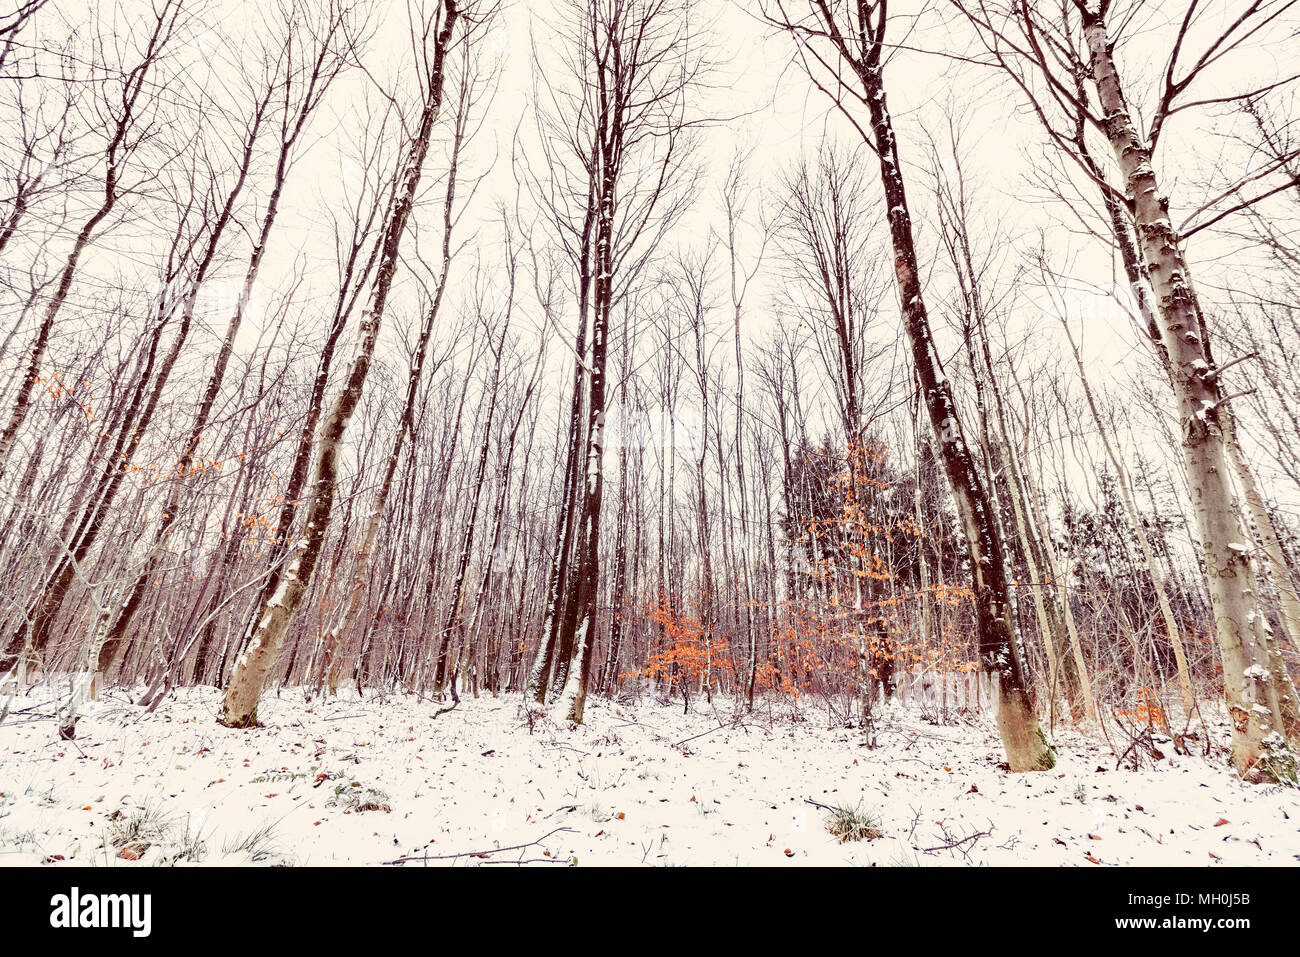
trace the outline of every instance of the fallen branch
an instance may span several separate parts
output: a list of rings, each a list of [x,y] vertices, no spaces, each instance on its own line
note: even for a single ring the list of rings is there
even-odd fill
[[[680,741],[674,742],[672,746],[677,747],[697,739],[711,734],[726,727],[733,726],[737,726],[735,722],[725,722],[718,726],[707,731],[686,738]],[[741,723],[739,727],[745,727]]]
[[[519,850],[539,845],[542,841],[556,833],[565,832],[573,832],[573,828],[559,827],[527,843],[505,847],[440,855],[411,855],[388,861],[380,862],[384,865],[392,865],[399,866],[409,862],[419,861],[424,862],[432,860],[446,860],[464,857],[481,857],[491,854],[514,850]]]
[[[493,865],[514,865],[518,866],[526,864],[558,864],[570,867],[572,863],[570,859],[548,858],[533,858],[531,859],[509,860],[488,860],[482,862],[482,866]]]
[[[958,850],[968,857],[965,845],[991,835],[992,829],[985,831],[976,831],[956,839],[948,830],[946,825],[940,825],[942,836],[947,839],[946,843],[933,847],[916,849],[924,853],[931,853],[946,850]]]

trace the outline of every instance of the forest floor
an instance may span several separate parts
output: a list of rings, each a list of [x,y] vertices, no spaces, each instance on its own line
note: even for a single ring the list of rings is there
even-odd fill
[[[1140,770],[1116,770],[1116,755],[1102,737],[1058,729],[1059,763],[1052,772],[1013,775],[998,766],[1003,759],[991,718],[928,723],[918,711],[891,706],[882,712],[876,748],[866,748],[852,729],[829,728],[826,710],[736,713],[732,702],[683,714],[682,707],[589,701],[586,726],[572,727],[521,714],[518,697],[465,699],[457,709],[434,718],[438,706],[415,697],[304,701],[297,691],[263,699],[261,729],[239,732],[215,724],[218,695],[214,689],[183,690],[149,715],[119,689],[91,704],[73,743],[57,740],[48,687],[28,699],[18,699],[0,734],[0,864],[383,864],[405,859],[403,866],[516,864],[716,865],[1294,865],[1300,858],[1300,804],[1293,790],[1243,784],[1230,772],[1224,753],[1146,757]],[[881,836],[842,843],[826,827],[833,807],[846,807]]]

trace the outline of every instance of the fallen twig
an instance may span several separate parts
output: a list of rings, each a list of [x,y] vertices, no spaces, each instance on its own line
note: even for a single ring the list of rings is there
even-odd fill
[[[673,743],[672,747],[677,747],[697,739],[711,734],[726,727],[733,726],[745,727],[743,723],[738,724],[734,722],[726,722],[716,727]]]
[[[573,832],[574,828],[558,827],[534,840],[523,844],[504,847],[440,855],[413,855],[382,862],[383,865],[401,865],[408,862],[418,861],[445,860],[467,857],[479,857],[507,851],[524,849],[538,845],[547,838],[556,833],[565,832]]]
[[[917,849],[924,853],[931,853],[944,850],[958,850],[966,854],[965,845],[991,835],[992,830],[974,832],[959,838],[954,838],[945,826],[941,824],[941,830],[944,837],[949,840],[945,843],[934,847]]]

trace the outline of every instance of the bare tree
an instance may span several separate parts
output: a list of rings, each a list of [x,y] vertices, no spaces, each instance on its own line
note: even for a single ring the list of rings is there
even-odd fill
[[[1146,279],[1154,299],[1153,320],[1163,351],[1180,421],[1182,449],[1223,663],[1226,699],[1233,723],[1233,760],[1240,774],[1295,780],[1294,750],[1300,730],[1300,710],[1291,680],[1267,630],[1249,547],[1231,484],[1229,441],[1232,394],[1225,393],[1183,246],[1189,234],[1179,235],[1170,218],[1170,197],[1163,194],[1153,155],[1161,134],[1173,115],[1195,106],[1258,94],[1260,89],[1193,100],[1187,92],[1216,63],[1260,32],[1292,5],[1288,3],[1251,2],[1207,43],[1189,66],[1182,55],[1201,4],[1189,2],[1172,42],[1146,135],[1141,133],[1130,106],[1114,48],[1130,15],[1110,0],[1073,0],[1049,17],[1022,3],[994,11],[981,4],[962,8],[981,30],[987,47],[1002,64],[1011,58],[1027,66],[1045,90],[1032,100],[1047,129],[1063,144],[1051,111],[1062,111],[1100,133],[1111,150],[1121,187],[1114,187],[1078,149],[1065,148],[1131,218]],[[1014,66],[1010,75],[1023,76]]]
[[[397,270],[401,243],[411,216],[435,122],[441,113],[447,59],[462,12],[456,0],[442,0],[435,14],[435,34],[422,77],[422,107],[419,124],[407,144],[401,174],[402,182],[386,214],[377,271],[359,329],[359,348],[352,359],[343,388],[320,427],[317,439],[317,458],[303,537],[297,545],[298,552],[268,603],[249,644],[241,654],[225,696],[221,722],[230,727],[248,727],[257,724],[257,706],[266,675],[275,659],[289,625],[303,600],[321,552],[336,497],[339,458],[343,437],[359,402],[370,367],[393,280]],[[472,10],[464,12],[471,27],[475,22]]]
[[[808,16],[792,20],[778,1],[772,21],[800,42],[800,60],[815,85],[827,92],[821,77],[830,74],[830,99],[852,119],[846,96],[867,110],[870,136],[859,125],[864,140],[878,155],[904,324],[912,352],[913,364],[951,490],[957,505],[974,575],[981,665],[995,676],[999,690],[997,719],[1010,767],[1017,771],[1050,769],[1055,759],[1035,716],[1029,698],[1021,651],[1015,630],[1015,600],[1008,582],[1005,548],[989,494],[963,435],[950,382],[944,374],[935,348],[921,288],[919,270],[896,135],[886,104],[884,77],[888,4],[812,0]],[[841,77],[847,70],[856,86],[850,89]]]
[[[551,111],[541,116],[541,144],[552,179],[531,186],[548,221],[555,226],[574,272],[578,311],[574,381],[563,509],[540,652],[529,683],[539,697],[557,689],[571,720],[581,722],[596,635],[600,558],[600,538],[610,315],[669,227],[676,221],[690,192],[689,147],[693,95],[706,66],[694,41],[690,4],[681,0],[572,0],[562,29],[567,83],[546,82],[543,90]]]

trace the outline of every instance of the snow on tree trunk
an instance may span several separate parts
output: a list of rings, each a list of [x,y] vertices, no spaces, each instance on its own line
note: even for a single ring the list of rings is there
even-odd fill
[[[1083,10],[1083,31],[1103,112],[1104,130],[1122,172],[1150,282],[1157,301],[1159,330],[1169,361],[1182,432],[1182,445],[1222,659],[1226,699],[1232,726],[1232,757],[1239,774],[1295,781],[1294,732],[1289,743],[1282,717],[1283,697],[1295,702],[1294,687],[1270,669],[1269,640],[1239,513],[1233,498],[1222,423],[1224,395],[1207,362],[1187,265],[1168,214],[1168,200],[1160,195],[1150,151],[1136,130],[1123,91],[1105,21],[1100,15]]]
[[[943,467],[955,500],[971,558],[981,665],[996,678],[998,727],[1012,771],[1046,770],[1054,766],[1054,755],[1040,727],[1029,698],[1021,653],[1016,639],[1014,600],[1009,586],[1004,547],[991,502],[962,434],[950,384],[944,375],[934,346],[921,287],[908,207],[892,121],[886,108],[883,74],[877,46],[875,62],[863,63],[858,71],[866,96],[875,148],[878,153],[904,323],[921,392],[935,434]]]
[[[398,266],[400,247],[414,204],[435,121],[442,107],[445,60],[459,15],[456,0],[443,0],[442,22],[437,35],[420,127],[408,148],[400,175],[403,180],[386,217],[382,251],[369,305],[360,322],[358,350],[351,363],[344,386],[322,426],[317,439],[318,455],[300,551],[267,604],[249,645],[238,659],[222,705],[221,723],[237,729],[257,725],[257,709],[265,678],[274,663],[285,635],[306,593],[323,545],[337,492],[338,462],[346,429],[358,404],[370,366],[392,283]]]

